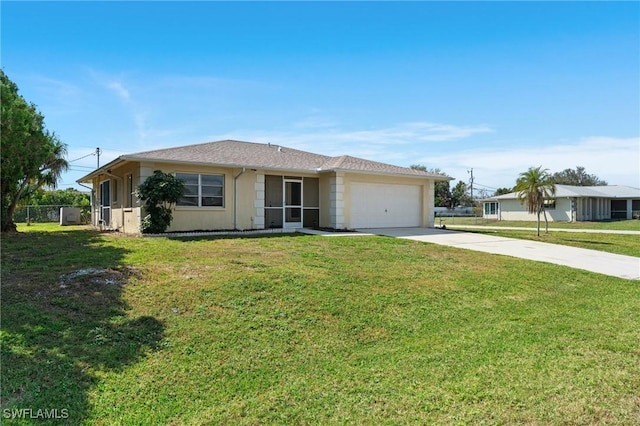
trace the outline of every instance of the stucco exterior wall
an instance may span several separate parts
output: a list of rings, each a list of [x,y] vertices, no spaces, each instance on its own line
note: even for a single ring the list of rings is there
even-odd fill
[[[176,206],[173,215],[173,220],[168,230],[169,232],[180,231],[205,230],[229,230],[234,229],[234,176],[241,172],[241,169],[232,169],[216,167],[208,167],[188,165],[163,165],[162,164],[150,168],[154,170],[158,169],[168,173],[183,173],[223,175],[224,179],[223,196],[223,207],[202,207]],[[246,185],[247,177],[241,181]],[[246,205],[247,201],[241,204]]]
[[[319,202],[320,206],[319,217],[319,227],[331,227],[331,217],[329,209],[325,207],[330,205],[331,187],[331,174],[322,174],[318,176],[319,178]]]
[[[499,220],[518,221],[537,221],[537,214],[529,214],[526,205],[521,204],[519,200],[513,199],[515,200],[500,200],[499,205]],[[567,222],[571,221],[571,200],[566,198],[562,199],[557,199],[555,209],[546,209],[547,218],[550,222],[554,221],[559,222]],[[541,213],[541,219],[545,215]]]
[[[131,200],[127,200],[129,196],[127,179],[130,174],[132,178],[132,183],[134,190],[139,184],[140,180],[138,163],[129,163],[119,167],[114,167],[107,173],[101,174],[92,180],[94,191],[92,210],[92,224],[106,229],[116,230],[127,233],[139,233],[140,212],[140,208],[135,197]],[[102,198],[101,189],[101,182],[110,181],[110,200],[108,204],[110,208],[110,219],[108,223],[101,223],[101,202]]]
[[[612,219],[611,199],[607,198],[584,197],[578,198],[565,198],[556,198],[556,209],[547,209],[547,216],[549,221],[567,222],[574,221],[593,221],[608,220]],[[536,221],[536,215],[528,213],[526,207],[520,204],[519,200],[499,200],[499,212],[495,215],[483,215],[484,218],[491,219],[521,221]],[[627,211],[627,217],[631,218],[631,213]]]
[[[106,180],[111,181],[110,222],[101,226],[127,233],[139,233],[141,218],[145,213],[137,199],[127,200],[127,175],[131,174],[134,189],[157,169],[167,173],[219,174],[224,176],[224,201],[222,207],[204,207],[176,206],[173,215],[173,221],[168,230],[173,232],[198,230],[265,229],[265,175],[271,175],[293,177],[308,177],[318,179],[319,203],[319,226],[340,229],[350,227],[351,217],[350,185],[354,182],[411,185],[420,186],[421,226],[434,226],[434,182],[430,179],[417,179],[398,176],[383,176],[336,172],[316,174],[308,173],[285,172],[277,170],[262,170],[193,165],[144,162],[130,162],[118,167],[114,166],[107,174],[103,174],[93,179],[93,185],[95,192],[93,211],[93,224],[99,227],[100,209],[100,183]]]
[[[423,200],[423,226],[428,227],[433,227],[435,219],[435,180],[428,180],[426,184],[423,188],[424,192]]]
[[[330,178],[330,199],[329,204],[330,228],[343,229],[346,227],[345,215],[348,214],[346,206],[345,195],[346,190],[344,173],[339,172]]]

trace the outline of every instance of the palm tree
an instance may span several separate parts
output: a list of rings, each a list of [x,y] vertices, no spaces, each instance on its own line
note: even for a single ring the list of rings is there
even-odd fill
[[[552,180],[552,175],[548,174],[548,169],[542,169],[542,165],[536,168],[531,167],[525,172],[521,173],[515,184],[514,191],[518,193],[518,197],[522,205],[526,203],[529,213],[537,215],[537,236],[540,237],[540,214],[544,211],[545,225],[545,231],[548,232],[548,222],[545,209],[544,208],[545,200],[550,199],[555,195],[556,189],[554,182]]]
[[[32,194],[40,188],[45,187],[55,188],[59,179],[64,172],[68,170],[69,164],[65,157],[67,154],[67,145],[61,142],[55,134],[44,131],[41,137],[45,142],[41,142],[40,151],[32,152],[32,156],[37,159],[38,168],[32,171],[30,176],[22,176],[15,185],[13,193],[7,198],[6,213],[4,211],[2,231],[16,231],[16,226],[13,220],[13,214],[20,200],[28,198]]]

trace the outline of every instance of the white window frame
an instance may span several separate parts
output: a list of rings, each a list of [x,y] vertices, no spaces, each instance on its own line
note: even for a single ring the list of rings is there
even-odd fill
[[[496,202],[486,202],[484,208],[484,214],[487,215],[497,215],[498,211],[498,203]]]
[[[225,175],[220,173],[218,174],[183,172],[176,172],[175,175],[179,179],[179,175],[190,175],[198,177],[198,186],[197,205],[187,204],[180,204],[180,199],[176,204],[176,208],[198,208],[217,209],[221,209],[225,208],[225,181],[226,183]],[[212,196],[203,195],[203,187],[202,180],[203,176],[213,176],[222,178],[222,183],[219,187],[221,188],[222,192],[222,196],[213,196],[213,198],[221,198],[221,206],[203,206],[202,201],[203,197],[210,197]],[[218,185],[204,185],[205,187],[209,186],[214,187],[218,187]],[[193,195],[189,198],[195,198]]]

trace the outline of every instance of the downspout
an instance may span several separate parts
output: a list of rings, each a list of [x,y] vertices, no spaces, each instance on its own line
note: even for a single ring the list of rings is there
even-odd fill
[[[240,176],[245,173],[246,169],[244,166],[241,171],[238,175],[234,176],[234,230],[238,230],[238,208],[237,185],[237,181]]]
[[[112,177],[121,181],[121,185],[120,185],[123,190],[123,197],[119,197],[120,199],[120,204],[121,216],[122,221],[121,222],[122,231],[124,234],[124,223],[125,219],[124,208],[124,178],[115,175],[111,173],[108,170],[104,173],[108,176]]]

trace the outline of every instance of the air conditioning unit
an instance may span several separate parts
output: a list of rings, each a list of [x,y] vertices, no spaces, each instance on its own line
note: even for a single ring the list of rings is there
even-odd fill
[[[68,207],[60,207],[60,226],[71,225],[77,225],[81,224],[81,219],[80,208]]]

